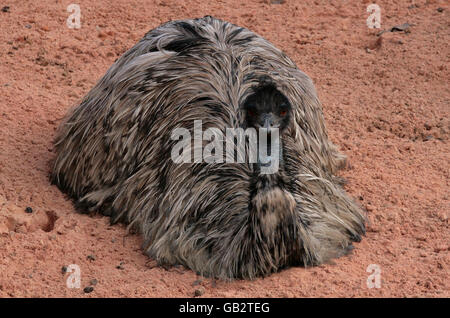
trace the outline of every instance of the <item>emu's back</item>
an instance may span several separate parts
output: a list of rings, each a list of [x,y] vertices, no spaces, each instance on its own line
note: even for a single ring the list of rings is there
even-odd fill
[[[77,107],[72,109],[59,129],[55,144],[57,153],[51,180],[71,196],[82,211],[98,211],[111,217],[111,222],[122,221],[140,231],[145,239],[145,251],[159,262],[167,264],[182,264],[204,275],[227,279],[263,276],[290,265],[315,265],[348,252],[352,240],[359,240],[364,230],[364,216],[340,186],[334,174],[345,159],[328,139],[320,106],[312,82],[284,53],[251,31],[211,17],[199,19],[169,22],[150,32],[114,64]],[[214,127],[225,133],[226,128],[241,128],[246,117],[241,107],[253,88],[268,79],[289,99],[293,107],[293,125],[282,135],[284,168],[273,176],[279,185],[268,189],[261,185],[262,179],[252,163],[174,163],[171,158],[171,152],[176,142],[170,137],[175,128],[186,128],[194,135],[194,120],[202,120],[203,129]]]

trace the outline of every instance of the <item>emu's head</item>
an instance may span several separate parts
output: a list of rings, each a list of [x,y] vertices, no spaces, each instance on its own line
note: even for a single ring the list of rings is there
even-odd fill
[[[285,129],[289,126],[292,115],[292,108],[287,98],[272,84],[265,84],[254,88],[252,93],[246,100],[243,105],[245,113],[245,124],[246,128],[253,128],[260,132],[259,137],[264,138],[258,142],[258,166],[265,169],[263,174],[270,174],[278,171],[279,164],[282,162],[282,145],[280,137]],[[262,137],[261,132],[267,132],[266,138]]]
[[[273,128],[278,128],[280,133],[281,134],[285,128],[289,125],[291,117],[291,106],[288,100],[274,85],[268,84],[269,85],[260,86],[253,89],[253,93],[247,98],[243,106],[246,115],[246,126],[255,128],[257,130],[260,128],[265,128],[270,131]]]

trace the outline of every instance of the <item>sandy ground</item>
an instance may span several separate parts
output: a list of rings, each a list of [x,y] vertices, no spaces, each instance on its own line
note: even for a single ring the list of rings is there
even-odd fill
[[[79,0],[82,27],[77,31],[66,26],[68,1],[1,0],[0,20],[0,297],[194,297],[195,290],[204,297],[450,297],[449,254],[450,93],[449,89],[450,25],[448,1],[377,1],[381,8],[381,28],[386,29],[407,22],[412,25],[406,32],[387,32],[380,36],[366,26],[368,1],[287,0],[280,4],[272,4],[268,1],[221,1],[129,0],[107,1]],[[352,255],[338,259],[335,263],[312,268],[291,268],[264,279],[231,282],[200,280],[191,270],[180,268],[166,269],[155,267],[140,249],[141,237],[127,234],[123,225],[110,226],[106,217],[77,215],[70,200],[49,182],[50,161],[54,156],[52,142],[56,128],[67,110],[81,99],[117,58],[136,43],[146,32],[171,19],[200,17],[212,15],[249,28],[263,36],[285,51],[315,82],[323,107],[331,139],[348,155],[351,164],[341,173],[349,180],[346,189],[369,213],[370,224],[365,239],[356,245]],[[81,271],[81,289],[69,289],[65,284],[70,275],[61,269],[69,264],[77,264]],[[381,271],[381,288],[368,288],[366,268],[375,263]],[[90,294],[82,290],[87,286],[95,287]],[[24,212],[27,207],[32,207],[32,213]]]

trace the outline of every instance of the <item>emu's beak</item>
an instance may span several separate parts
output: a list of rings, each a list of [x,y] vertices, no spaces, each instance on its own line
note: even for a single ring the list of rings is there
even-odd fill
[[[269,132],[271,128],[273,128],[274,119],[272,114],[266,114],[264,120],[264,128],[266,128]]]
[[[272,113],[267,113],[269,114],[264,114],[264,119],[263,128],[267,129],[269,133],[272,129],[276,128],[279,128],[280,124],[277,119]]]

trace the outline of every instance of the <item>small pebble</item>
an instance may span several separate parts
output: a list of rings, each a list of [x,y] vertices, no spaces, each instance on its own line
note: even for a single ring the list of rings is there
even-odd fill
[[[423,138],[424,143],[425,141],[429,141],[433,139],[433,136],[432,135],[428,135]]]
[[[124,269],[123,264],[125,263],[121,262],[120,263],[117,267],[116,265],[116,268],[122,270]]]
[[[32,213],[33,211],[34,210],[30,207],[26,207],[25,212],[28,213]]]
[[[5,6],[0,10],[3,12],[9,12],[10,11],[10,7],[9,6]]]
[[[31,29],[32,27],[32,26],[28,24],[24,26],[26,27],[24,28]]]
[[[90,255],[87,256],[87,259],[91,261],[95,261],[96,259],[95,255],[90,254]]]
[[[438,12],[443,12],[444,10],[444,8],[440,7],[438,8],[437,9]]]
[[[202,287],[200,287],[196,289],[195,290],[194,294],[195,296],[196,297],[202,296],[205,292],[205,289]]]
[[[68,266],[62,266],[61,270],[64,275],[66,273],[68,268],[66,267]]]
[[[91,293],[94,289],[94,287],[90,286],[86,287],[85,287],[83,291],[86,293]]]
[[[90,281],[90,285],[93,286],[97,285],[98,282],[97,279],[93,279]]]

